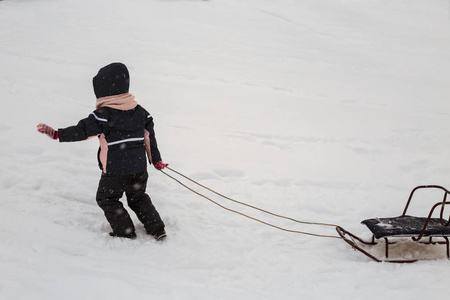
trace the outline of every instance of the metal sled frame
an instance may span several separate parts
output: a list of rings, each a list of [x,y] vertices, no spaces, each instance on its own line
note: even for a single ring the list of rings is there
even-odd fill
[[[378,262],[405,263],[409,263],[417,261],[417,259],[411,260],[389,260],[389,246],[398,242],[390,240],[392,238],[399,239],[410,238],[415,242],[423,244],[432,245],[440,244],[441,245],[446,245],[446,250],[447,258],[450,258],[449,241],[450,232],[448,229],[444,234],[441,229],[440,232],[433,232],[430,228],[430,221],[434,222],[439,221],[440,225],[439,227],[449,227],[450,221],[450,215],[448,220],[444,219],[444,209],[446,205],[450,205],[450,201],[447,201],[447,197],[450,193],[450,191],[441,186],[435,185],[425,185],[421,186],[418,186],[412,190],[403,212],[403,214],[398,218],[407,216],[406,214],[414,194],[418,189],[441,189],[444,193],[443,200],[434,204],[431,209],[422,228],[416,228],[415,233],[401,233],[397,235],[390,235],[377,239],[374,233],[370,241],[366,241],[351,233],[339,226],[336,229],[341,238],[345,241],[352,247],[374,260]],[[383,239],[385,243],[385,258],[381,259],[374,256],[362,248],[361,248],[360,244],[369,245],[377,245],[379,240]],[[440,207],[440,219],[432,218],[433,214],[438,207]]]

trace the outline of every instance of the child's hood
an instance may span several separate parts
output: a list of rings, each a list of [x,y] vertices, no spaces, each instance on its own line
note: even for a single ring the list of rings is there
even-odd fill
[[[97,74],[93,79],[93,86],[95,94],[97,98],[109,97],[110,96],[124,94],[129,92],[130,79],[128,70],[126,66],[122,63],[112,63],[100,69]]]

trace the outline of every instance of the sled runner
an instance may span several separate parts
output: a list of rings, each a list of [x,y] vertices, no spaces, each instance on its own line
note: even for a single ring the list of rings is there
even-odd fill
[[[434,245],[438,244],[446,246],[446,250],[447,258],[450,258],[449,244],[450,230],[450,220],[444,219],[444,211],[446,206],[450,204],[450,200],[447,202],[447,197],[450,193],[450,191],[441,186],[433,185],[427,185],[414,188],[411,193],[401,216],[388,218],[375,218],[362,221],[362,224],[366,225],[373,235],[371,241],[366,241],[338,226],[336,229],[340,236],[350,245],[355,249],[378,262],[386,262],[405,263],[418,261],[417,259],[393,260],[389,260],[389,246],[396,243],[400,240],[405,238],[421,244]],[[427,189],[442,190],[444,194],[442,201],[434,204],[431,208],[427,217],[420,217],[407,215],[407,211],[415,192],[420,189]],[[380,239],[383,239],[385,243],[385,258],[381,259],[376,257],[365,250],[363,245],[373,246],[378,244]],[[432,216],[439,214],[439,218]]]

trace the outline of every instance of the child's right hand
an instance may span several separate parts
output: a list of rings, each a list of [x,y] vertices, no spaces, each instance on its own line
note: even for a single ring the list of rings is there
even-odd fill
[[[42,123],[41,123],[37,125],[37,131],[41,133],[45,134],[51,138],[55,140],[59,139],[58,138],[58,131],[47,125]]]

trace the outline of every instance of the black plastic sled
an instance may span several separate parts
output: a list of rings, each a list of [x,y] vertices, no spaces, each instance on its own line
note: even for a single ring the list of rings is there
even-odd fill
[[[378,262],[408,263],[417,261],[419,259],[389,259],[389,246],[403,240],[410,239],[414,242],[427,245],[445,245],[447,258],[450,258],[449,247],[450,225],[450,218],[445,220],[444,213],[446,205],[450,205],[447,201],[447,197],[450,193],[446,188],[436,185],[425,185],[418,186],[412,190],[403,212],[400,216],[396,217],[382,218],[373,218],[362,221],[362,224],[366,225],[372,233],[372,239],[368,241],[362,239],[340,227],[336,227],[337,232],[342,238],[345,241],[356,250]],[[415,192],[420,189],[436,189],[444,191],[443,200],[434,204],[431,208],[427,216],[413,216],[407,215],[407,211]],[[385,246],[385,258],[378,258],[369,252],[370,247],[378,244],[380,240],[384,240]],[[439,218],[432,216],[439,214]]]

